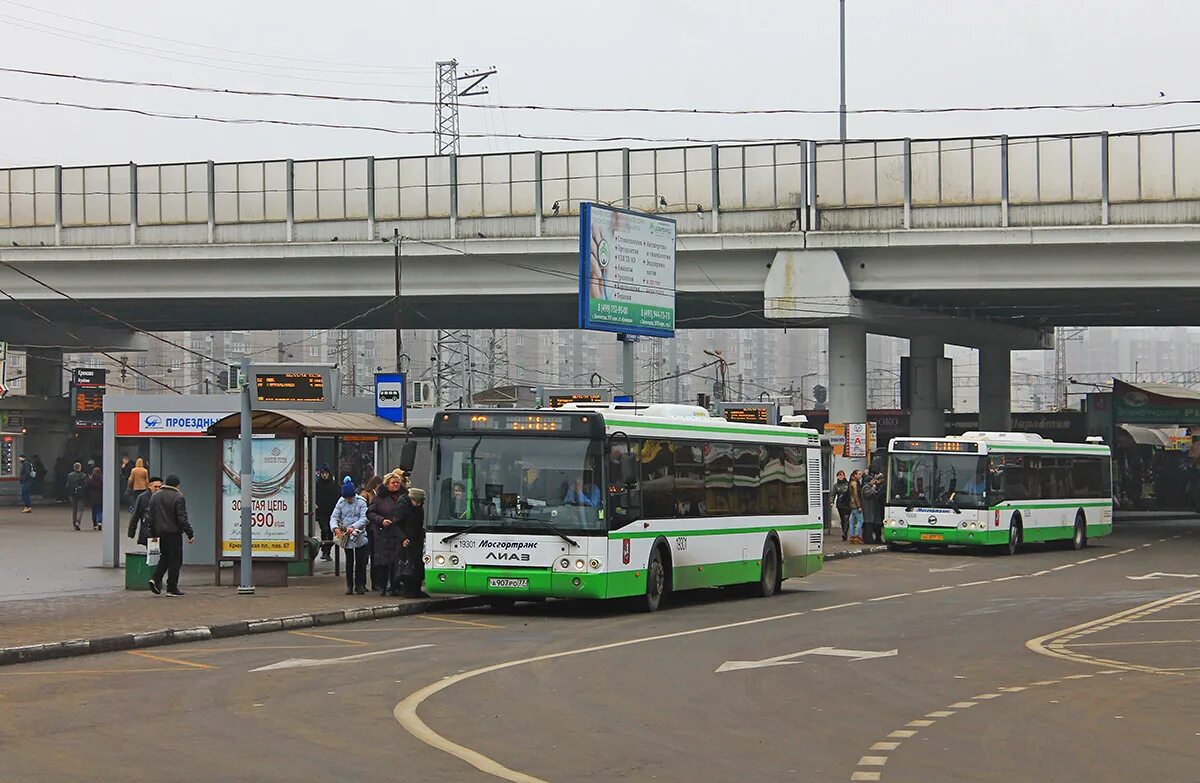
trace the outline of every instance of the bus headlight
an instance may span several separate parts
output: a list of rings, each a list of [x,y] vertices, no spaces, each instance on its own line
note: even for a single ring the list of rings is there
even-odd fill
[[[583,570],[585,567],[585,561],[581,559],[575,560],[575,566],[576,570]]]
[[[446,562],[446,557],[440,554],[436,556],[435,561],[437,565],[444,565]]]

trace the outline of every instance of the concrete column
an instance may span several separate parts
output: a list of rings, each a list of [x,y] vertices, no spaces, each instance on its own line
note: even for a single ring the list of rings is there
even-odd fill
[[[910,339],[909,357],[911,398],[910,419],[910,434],[914,436],[941,437],[945,435],[945,411],[938,403],[938,365],[944,354],[944,345],[940,338],[932,337],[915,337]]]
[[[867,421],[866,368],[866,328],[860,325],[849,324],[828,327],[829,395],[829,423],[858,423]],[[866,467],[866,458],[855,458],[835,457],[831,477],[838,470],[850,471]],[[832,486],[832,478],[828,478],[828,484]]]
[[[985,347],[979,349],[979,426],[982,431],[1011,431],[1011,351],[1005,347]]]
[[[32,396],[47,397],[61,397],[64,391],[63,380],[63,349],[29,349],[26,353],[26,393]]]

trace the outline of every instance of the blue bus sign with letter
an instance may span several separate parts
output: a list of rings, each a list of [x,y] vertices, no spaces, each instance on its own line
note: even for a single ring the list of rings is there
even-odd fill
[[[676,246],[676,222],[672,219],[585,202],[580,209],[580,264],[579,327],[584,329],[660,337],[673,337],[675,328]]]
[[[406,399],[405,374],[401,373],[376,373],[375,378],[376,416],[398,423],[405,423]]]

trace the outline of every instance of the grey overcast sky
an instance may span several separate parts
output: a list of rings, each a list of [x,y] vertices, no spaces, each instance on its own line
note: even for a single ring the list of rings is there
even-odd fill
[[[155,0],[0,0],[0,65],[94,76],[224,87],[432,99],[433,61],[457,57],[461,69],[494,65],[500,70],[485,101],[560,105],[828,109],[837,107],[837,0],[735,2],[731,0],[568,2],[419,2],[212,0],[201,3]],[[848,79],[850,108],[1125,102],[1200,98],[1195,81],[1200,4],[1192,0],[1008,0],[848,0]],[[0,164],[146,162],[429,153],[432,138],[346,130],[223,125],[0,102]],[[429,130],[433,109],[191,94],[142,87],[101,86],[0,72],[0,95],[177,113],[268,118]],[[587,136],[612,135],[709,138],[829,138],[837,134],[837,117],[731,117],[568,114],[463,108],[462,131]],[[1200,106],[1116,111],[1007,113],[939,116],[850,116],[850,136],[931,136],[1139,129],[1200,122]],[[623,145],[465,139],[464,152]]]

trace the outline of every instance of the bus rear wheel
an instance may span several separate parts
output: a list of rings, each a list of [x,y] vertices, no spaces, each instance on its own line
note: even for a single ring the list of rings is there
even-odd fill
[[[514,609],[516,601],[511,598],[489,598],[487,602],[489,606],[493,611],[504,612],[510,612]]]
[[[781,574],[778,551],[774,539],[768,538],[764,546],[761,562],[761,573],[759,582],[754,586],[754,594],[759,597],[771,597],[777,593],[781,584]]]
[[[1077,515],[1075,522],[1072,540],[1072,548],[1077,551],[1087,547],[1086,518],[1081,510]]]
[[[666,570],[660,548],[655,547],[651,553],[646,572],[647,578],[646,591],[642,599],[642,609],[646,612],[654,612],[659,609],[668,591]]]

